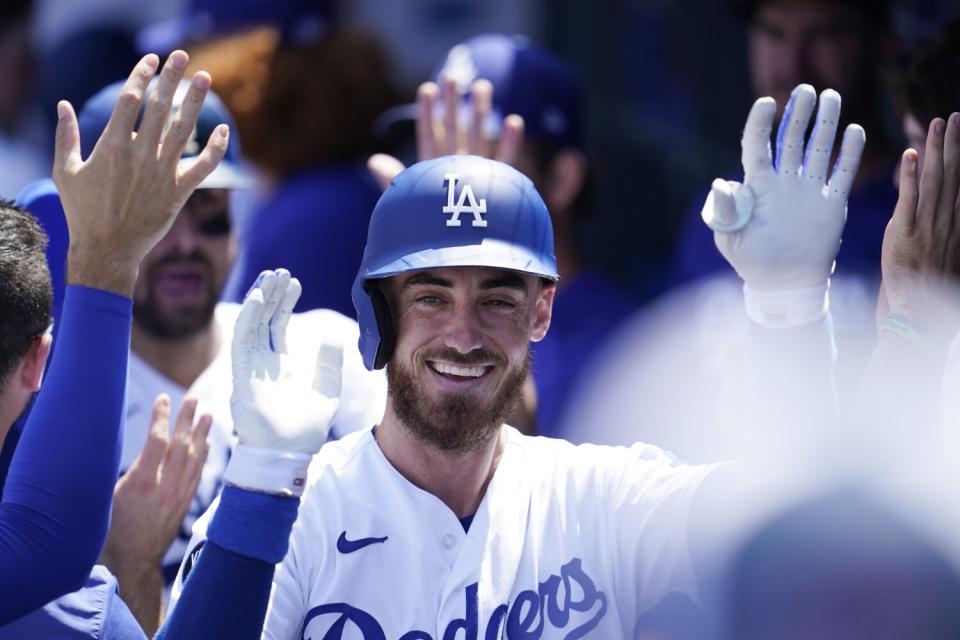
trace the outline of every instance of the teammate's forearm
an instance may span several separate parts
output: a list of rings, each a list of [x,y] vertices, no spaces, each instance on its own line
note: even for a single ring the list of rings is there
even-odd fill
[[[0,585],[0,624],[7,622],[67,592],[80,587],[100,553],[107,532],[114,484],[118,472],[131,316],[131,300],[103,291],[70,285],[66,291],[57,345],[42,389],[25,426],[6,483],[0,514],[0,564],[4,575]]]
[[[243,638],[260,639],[276,565],[286,554],[290,532],[297,515],[299,498],[263,494],[227,486],[222,493],[219,505],[208,532],[208,538],[193,568],[187,576],[180,598],[157,635],[157,640],[174,640],[203,637],[228,637],[234,640]]]

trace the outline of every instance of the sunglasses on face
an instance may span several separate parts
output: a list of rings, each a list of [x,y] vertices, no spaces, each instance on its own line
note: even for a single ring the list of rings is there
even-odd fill
[[[225,211],[196,223],[196,229],[198,233],[207,237],[215,238],[230,234],[232,227],[232,222],[229,213]]]

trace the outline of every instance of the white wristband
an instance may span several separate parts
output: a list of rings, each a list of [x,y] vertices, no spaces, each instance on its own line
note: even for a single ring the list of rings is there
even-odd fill
[[[752,321],[769,328],[787,328],[799,326],[820,320],[825,316],[829,305],[829,281],[823,285],[812,287],[782,290],[755,290],[745,283],[743,288],[746,311]]]
[[[253,447],[238,443],[229,461],[223,478],[225,484],[247,490],[274,495],[291,496],[301,496],[305,487],[308,467],[312,456],[306,453],[280,451]]]

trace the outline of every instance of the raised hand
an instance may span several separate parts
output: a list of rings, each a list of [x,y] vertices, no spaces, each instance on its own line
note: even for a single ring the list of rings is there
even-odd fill
[[[173,51],[146,102],[138,131],[134,130],[149,84],[153,79],[160,60],[151,53],[137,63],[120,93],[108,124],[89,157],[82,159],[77,115],[68,101],[59,102],[53,177],[63,204],[70,235],[68,282],[82,284],[130,296],[141,259],[166,232],[191,193],[216,166],[226,151],[229,133],[226,125],[218,126],[193,164],[185,169],[177,168],[181,153],[189,140],[211,81],[210,76],[201,70],[194,77],[181,107],[168,130],[166,126],[175,92],[189,58],[184,51]]]
[[[110,529],[100,560],[117,576],[121,595],[147,633],[151,636],[160,624],[163,580],[161,569],[162,558],[179,532],[186,513],[196,492],[209,449],[207,439],[213,418],[207,414],[201,415],[194,427],[197,399],[185,399],[178,413],[172,435],[169,430],[170,398],[162,393],[154,402],[151,425],[144,447],[125,475],[116,483]]]
[[[943,345],[953,338],[960,326],[960,307],[957,296],[957,287],[960,283],[960,235],[958,193],[960,189],[960,114],[954,112],[946,123],[942,118],[933,119],[929,127],[922,172],[918,166],[918,153],[912,149],[905,150],[901,162],[899,199],[884,236],[881,263],[883,278],[881,305],[885,302],[888,307],[885,311]]]
[[[742,140],[742,159],[745,176],[743,184],[716,179],[703,210],[703,219],[714,230],[717,247],[744,280],[748,288],[756,292],[806,291],[813,297],[823,298],[833,266],[845,221],[847,201],[865,144],[865,133],[859,125],[852,124],[846,128],[838,158],[831,173],[829,169],[840,115],[840,95],[829,89],[822,92],[812,133],[805,142],[805,133],[817,102],[813,87],[801,84],[794,91],[784,112],[777,138],[776,157],[772,157],[769,140],[777,105],[771,97],[761,98],[754,103],[747,120]],[[784,324],[794,324],[811,318],[803,317],[784,318]]]
[[[491,123],[493,87],[489,81],[481,79],[472,82],[468,109],[463,108],[464,103],[453,76],[445,73],[441,78],[441,87],[432,82],[425,82],[418,87],[416,131],[418,162],[446,155],[469,154],[491,158],[513,165],[517,160],[523,137],[523,119],[515,114],[507,115],[501,123]],[[382,189],[386,189],[393,177],[405,168],[400,161],[390,155],[376,154],[369,159],[368,167]],[[437,100],[443,103],[442,118],[438,118]],[[495,141],[490,129],[499,128],[499,139]],[[468,111],[465,123],[463,111]]]
[[[315,373],[312,380],[294,375],[286,356],[286,328],[301,291],[300,283],[284,269],[263,272],[247,295],[237,321],[232,345],[233,391],[231,402],[235,431],[241,444],[255,448],[294,453],[313,454],[324,444],[338,407],[341,387],[342,346],[322,345],[317,356]]]

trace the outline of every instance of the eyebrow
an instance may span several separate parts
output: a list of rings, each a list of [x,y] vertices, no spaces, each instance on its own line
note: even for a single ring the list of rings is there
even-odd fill
[[[424,285],[431,286],[438,286],[448,288],[452,288],[454,284],[450,281],[428,273],[420,273],[412,276],[403,282],[403,288],[406,289],[411,287]]]
[[[529,290],[526,283],[519,275],[513,274],[504,274],[483,281],[480,285],[480,290],[488,290],[500,288],[507,288],[517,290],[525,293]],[[403,284],[403,289],[406,289],[417,286],[437,286],[447,288],[453,288],[453,283],[449,280],[445,279],[429,273],[418,273],[405,280]]]
[[[480,289],[485,290],[500,288],[507,288],[517,290],[526,293],[528,289],[526,282],[519,276],[515,274],[507,274],[483,281],[480,286]]]

